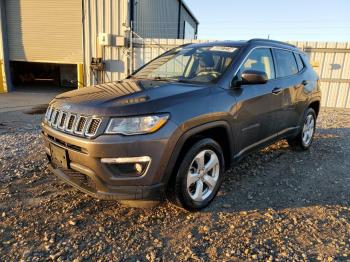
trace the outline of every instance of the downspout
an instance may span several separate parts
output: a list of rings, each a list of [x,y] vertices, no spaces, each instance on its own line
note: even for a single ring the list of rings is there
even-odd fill
[[[89,83],[90,85],[90,79],[87,79],[87,76],[90,75],[86,73],[86,69],[87,70],[91,68],[86,64],[86,51],[87,53],[85,42],[86,37],[85,18],[85,0],[82,0],[82,6],[81,4],[82,10],[82,22],[81,20],[82,26],[82,38],[83,58],[83,63],[78,63],[77,66],[77,87],[80,88],[85,86],[85,84]]]
[[[178,33],[177,38],[180,39],[181,22],[181,14],[182,4],[182,0],[178,0],[179,4],[178,17]]]
[[[3,73],[2,78],[0,81],[2,81],[3,89],[4,92],[8,92],[13,90],[13,88],[10,69],[9,56],[9,52],[7,35],[7,26],[6,28],[7,20],[5,6],[5,2],[4,0],[0,0],[0,31],[0,35],[2,43],[2,44],[0,52],[2,52],[3,56],[2,67],[4,68],[1,68]]]
[[[129,64],[128,75],[131,75],[133,72],[134,63],[133,50],[133,32],[134,28],[135,8],[135,0],[128,0],[130,1],[129,26]]]
[[[129,20],[129,25],[131,25],[134,21],[134,14],[135,0],[129,0],[130,2],[129,1],[130,5],[130,9]]]

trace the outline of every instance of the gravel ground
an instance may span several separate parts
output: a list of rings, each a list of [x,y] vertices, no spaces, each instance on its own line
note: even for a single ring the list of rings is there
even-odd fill
[[[328,109],[322,111],[319,118],[317,134],[312,148],[306,152],[291,151],[285,140],[252,154],[227,172],[225,181],[217,197],[209,207],[201,212],[190,213],[166,203],[152,209],[127,208],[114,201],[99,201],[89,197],[64,184],[49,173],[41,141],[39,123],[41,115],[26,115],[20,112],[0,114],[0,261],[39,260],[75,261],[86,260],[160,261],[275,260],[344,261],[350,258],[350,110]]]

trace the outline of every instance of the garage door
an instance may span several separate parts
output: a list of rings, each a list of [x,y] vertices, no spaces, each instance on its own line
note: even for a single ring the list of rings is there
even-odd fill
[[[15,61],[45,62],[60,63],[79,63],[83,61],[82,48],[82,0],[6,0],[6,14],[9,52],[10,60]]]

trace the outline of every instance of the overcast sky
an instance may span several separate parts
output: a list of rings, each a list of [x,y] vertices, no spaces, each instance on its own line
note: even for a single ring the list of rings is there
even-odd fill
[[[241,39],[248,39],[256,37],[270,38],[278,40],[323,41],[350,41],[350,0],[286,0],[282,1],[274,0],[249,0],[244,1],[222,0],[185,0],[185,1],[200,23],[199,28],[199,39],[216,39],[220,40]]]

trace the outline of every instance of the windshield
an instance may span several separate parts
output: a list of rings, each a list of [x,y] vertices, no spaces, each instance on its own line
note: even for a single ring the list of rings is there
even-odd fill
[[[213,83],[217,82],[231,64],[238,50],[238,47],[226,46],[221,46],[190,47],[186,46],[177,48],[166,53],[157,58],[133,75],[134,78],[138,78],[160,80],[207,83]]]

